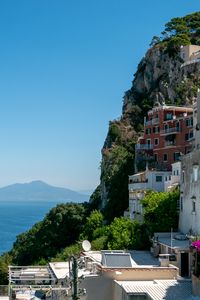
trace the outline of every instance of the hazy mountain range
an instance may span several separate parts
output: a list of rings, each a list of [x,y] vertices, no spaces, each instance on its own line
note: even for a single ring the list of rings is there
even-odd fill
[[[72,202],[83,202],[89,200],[89,196],[78,192],[76,192],[66,188],[56,187],[50,185],[44,182],[40,181],[33,181],[29,183],[18,184],[20,183],[13,184],[2,188],[0,188],[0,201],[51,201]]]

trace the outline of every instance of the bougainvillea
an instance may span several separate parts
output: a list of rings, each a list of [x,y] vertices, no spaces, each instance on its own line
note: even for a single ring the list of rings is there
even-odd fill
[[[199,253],[200,251],[200,240],[197,241],[193,242],[192,241],[192,246],[196,248]]]

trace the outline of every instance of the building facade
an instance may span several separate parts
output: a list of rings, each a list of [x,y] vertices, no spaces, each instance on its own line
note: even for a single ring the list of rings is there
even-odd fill
[[[181,192],[180,199],[179,226],[180,231],[186,234],[193,235],[200,235],[200,93],[198,93],[197,102],[194,108],[194,137],[195,135],[193,151],[182,157],[182,170],[181,175],[180,194]]]
[[[184,62],[186,62],[191,61],[196,59],[200,59],[200,46],[196,45],[185,45],[187,46],[182,46],[180,51],[180,55]]]
[[[191,151],[193,135],[193,109],[188,107],[184,107],[168,106],[159,106],[154,108],[148,112],[148,116],[144,120],[144,132],[143,136],[139,138],[138,142],[136,145],[136,167],[140,163],[140,159],[149,161],[151,165],[153,161],[153,165],[156,169],[163,170],[171,170],[171,166],[174,162],[178,161],[181,155],[187,153]]]
[[[169,171],[158,171],[146,169],[146,171],[142,172],[129,176],[129,215],[130,219],[135,219],[141,222],[143,221],[143,211],[141,201],[144,197],[146,193],[148,190],[152,190],[160,192],[163,192],[165,189],[165,182],[170,180],[171,178],[171,172]]]

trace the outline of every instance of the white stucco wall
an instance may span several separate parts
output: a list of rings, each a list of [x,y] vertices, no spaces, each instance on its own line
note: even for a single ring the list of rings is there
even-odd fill
[[[182,158],[182,173],[180,189],[181,191],[180,202],[179,225],[179,230],[185,234],[189,233],[195,235],[200,235],[200,148],[188,154]]]

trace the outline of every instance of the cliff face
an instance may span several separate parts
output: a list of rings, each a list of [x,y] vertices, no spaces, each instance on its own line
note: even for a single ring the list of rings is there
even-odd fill
[[[180,55],[180,47],[174,51],[173,55],[166,51],[166,43],[159,43],[148,50],[144,58],[140,61],[137,71],[134,75],[134,79],[131,88],[125,93],[124,98],[121,118],[110,122],[107,136],[102,149],[101,176],[101,183],[98,189],[99,193],[98,207],[105,210],[105,215],[109,220],[117,216],[122,215],[123,211],[128,207],[128,175],[134,174],[134,145],[137,139],[141,134],[143,127],[143,119],[149,109],[156,105],[162,104],[177,105],[190,105],[195,100],[198,88],[200,88],[200,62],[190,64],[182,67],[183,61]]]

